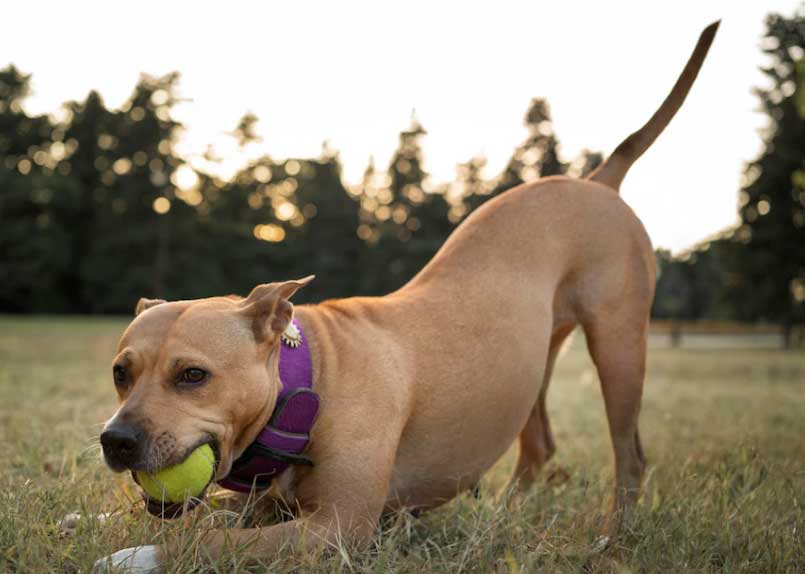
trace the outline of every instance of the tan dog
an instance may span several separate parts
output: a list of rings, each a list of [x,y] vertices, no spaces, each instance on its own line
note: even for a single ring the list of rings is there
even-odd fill
[[[553,366],[561,343],[578,324],[584,329],[601,382],[614,452],[616,485],[611,529],[637,498],[645,465],[637,424],[645,370],[648,324],[655,283],[655,260],[650,241],[640,221],[617,193],[627,169],[652,143],[680,107],[701,66],[719,23],[705,28],[690,59],[667,99],[645,126],[621,143],[610,158],[585,181],[556,176],[512,189],[480,207],[457,228],[431,262],[405,287],[385,297],[346,299],[293,308],[288,300],[312,278],[257,286],[246,299],[224,297],[174,302],[140,300],[135,319],[121,338],[114,370],[121,407],[106,429],[125,427],[133,439],[127,456],[104,452],[112,469],[160,468],[181,461],[195,446],[212,440],[218,454],[217,478],[223,478],[271,415],[279,391],[278,360],[279,337],[294,314],[310,341],[315,389],[323,403],[307,454],[316,466],[291,468],[279,478],[287,501],[299,512],[296,520],[257,530],[211,533],[205,547],[216,553],[225,544],[255,540],[247,552],[267,557],[284,543],[298,544],[308,532],[324,542],[345,534],[362,541],[373,537],[381,512],[398,508],[432,509],[474,485],[520,435],[520,452],[516,476],[521,487],[528,486],[555,450],[544,403]],[[112,561],[157,569],[161,549],[146,547],[115,554]]]

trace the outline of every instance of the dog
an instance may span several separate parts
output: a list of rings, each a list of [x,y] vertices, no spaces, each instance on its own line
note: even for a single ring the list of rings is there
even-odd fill
[[[637,428],[645,373],[647,337],[656,276],[655,257],[644,226],[619,195],[619,187],[631,164],[646,151],[680,108],[701,67],[720,23],[707,26],[670,94],[647,123],[624,140],[604,163],[583,180],[555,176],[518,186],[485,203],[457,227],[433,259],[405,286],[384,297],[358,297],[294,307],[290,299],[313,278],[258,285],[246,298],[218,297],[187,301],[140,300],[135,317],[122,336],[114,362],[114,378],[121,405],[101,436],[106,463],[114,470],[155,470],[180,462],[200,444],[211,443],[216,457],[215,480],[225,480],[271,422],[283,391],[280,355],[303,339],[309,353],[310,389],[317,399],[304,431],[304,449],[291,453],[273,482],[297,517],[266,528],[209,532],[203,545],[212,555],[248,541],[245,552],[267,558],[281,546],[333,541],[344,536],[359,542],[372,539],[382,513],[402,508],[422,511],[436,507],[475,485],[519,435],[519,455],[513,480],[517,488],[527,489],[556,450],[546,411],[546,396],[556,356],[565,338],[579,325],[584,331],[601,383],[614,454],[615,491],[606,529],[613,536],[637,499],[646,463]],[[122,550],[100,563],[156,573],[169,548],[147,546]]]

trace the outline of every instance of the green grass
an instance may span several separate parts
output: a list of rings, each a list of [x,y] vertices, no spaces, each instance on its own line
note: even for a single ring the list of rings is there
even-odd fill
[[[222,558],[207,571],[380,572],[792,572],[805,572],[805,353],[774,351],[651,350],[640,428],[649,463],[642,499],[623,535],[611,549],[598,555],[591,551],[612,481],[610,446],[597,379],[579,340],[559,364],[548,401],[559,449],[547,472],[561,468],[570,478],[538,486],[524,499],[507,499],[504,487],[513,463],[513,450],[484,478],[479,499],[466,495],[416,520],[404,514],[386,522],[370,550],[267,556],[263,565],[246,568],[238,554]],[[113,348],[125,321],[109,319],[5,318],[0,318],[0,544],[0,573],[87,572],[94,560],[124,547],[157,541],[163,536],[184,536],[189,542],[212,522],[266,523],[266,518],[214,516],[203,510],[186,520],[163,523],[145,514],[135,487],[128,476],[111,474],[103,465],[93,439],[116,406],[109,367]],[[58,522],[66,513],[78,511],[88,515],[115,510],[126,511],[104,523],[92,518],[82,521],[72,535],[60,535]],[[188,541],[187,552],[168,567],[171,572],[187,572],[197,563]]]

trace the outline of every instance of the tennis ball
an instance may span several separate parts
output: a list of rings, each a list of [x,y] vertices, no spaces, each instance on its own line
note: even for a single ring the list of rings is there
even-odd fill
[[[161,502],[181,503],[188,497],[199,496],[212,479],[215,460],[213,452],[209,444],[204,444],[196,449],[181,463],[164,469],[154,474],[141,471],[136,472],[137,479],[140,485],[150,498]]]

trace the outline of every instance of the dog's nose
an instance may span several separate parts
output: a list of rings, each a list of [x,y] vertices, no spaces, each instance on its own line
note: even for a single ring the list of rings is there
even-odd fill
[[[138,428],[130,424],[116,423],[102,432],[100,439],[106,461],[115,470],[123,470],[132,466],[139,458],[141,453],[143,432]]]

